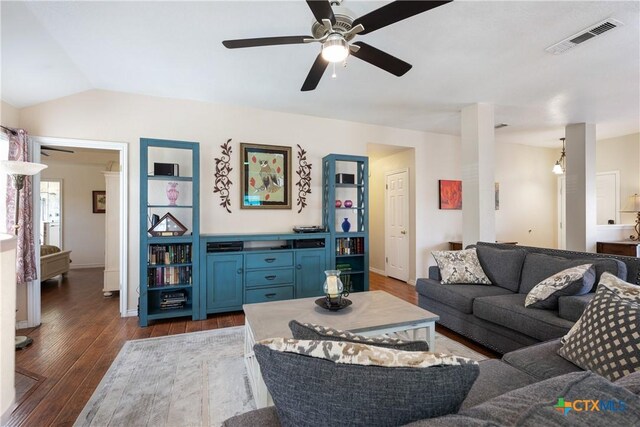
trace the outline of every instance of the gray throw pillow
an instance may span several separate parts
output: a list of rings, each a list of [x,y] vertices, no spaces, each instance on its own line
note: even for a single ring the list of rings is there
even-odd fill
[[[595,372],[613,381],[617,380],[636,371],[640,370],[640,302],[633,298],[628,298],[601,284],[597,290],[594,298],[581,317],[579,325],[568,338],[562,347],[558,350],[558,354],[583,369]],[[640,287],[628,284],[631,288],[630,293],[640,295]]]
[[[582,295],[588,293],[592,287],[595,280],[595,269],[592,264],[585,264],[568,268],[545,279],[536,285],[528,294],[525,300],[525,307],[554,310],[558,310],[558,300],[560,296],[577,295]]]
[[[440,270],[442,278],[441,284],[483,284],[490,285],[491,282],[484,272],[477,257],[477,253],[475,248],[456,251],[433,251],[432,254]]]
[[[512,291],[513,292],[518,292],[522,268],[526,255],[526,251],[518,248],[508,249],[500,249],[479,244],[476,247],[478,258],[482,268],[492,283],[492,284]]]
[[[354,343],[327,341],[303,341],[284,338],[276,338],[256,343],[254,350],[264,380],[274,402],[282,426],[318,426],[339,425],[362,426],[398,426],[417,420],[434,417],[456,412],[469,391],[479,372],[477,363],[467,358],[424,352],[407,352]]]
[[[429,347],[427,341],[408,341],[386,337],[367,337],[360,335],[354,334],[350,332],[308,323],[301,323],[292,319],[289,323],[289,327],[292,333],[294,339],[303,340],[321,340],[340,341],[374,345],[379,347],[390,348],[398,350],[411,351],[429,351]]]

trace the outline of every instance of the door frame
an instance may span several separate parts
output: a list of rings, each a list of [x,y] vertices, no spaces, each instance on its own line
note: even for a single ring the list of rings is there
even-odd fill
[[[390,217],[387,213],[388,208],[387,199],[387,181],[389,176],[394,174],[405,173],[407,174],[406,192],[407,195],[405,205],[406,209],[405,211],[408,217],[407,220],[407,228],[409,228],[411,217],[410,207],[411,203],[410,199],[411,195],[410,190],[411,190],[410,173],[409,168],[404,168],[400,169],[385,172],[385,188],[384,205],[385,219],[384,230],[385,252],[385,276],[389,277],[387,269],[388,269],[387,255],[389,244],[389,237],[388,235],[390,227],[388,222]],[[411,236],[412,230],[408,230],[407,234],[408,262],[411,255]],[[407,284],[411,280],[410,263],[407,266],[407,271],[408,275],[407,280]]]
[[[120,286],[119,305],[121,317],[127,317],[128,297],[128,189],[128,144],[124,142],[118,142],[33,136],[31,138],[33,162],[41,163],[41,155],[40,150],[42,145],[69,148],[84,148],[110,150],[119,151],[119,157],[121,177],[120,184],[120,211],[119,216],[120,238],[120,272],[119,276]],[[34,327],[41,324],[41,289],[39,280],[30,283],[28,287],[27,304],[27,319],[28,327]],[[36,263],[38,270],[38,278],[40,273],[40,247],[39,240],[40,228],[39,224],[40,210],[38,201],[40,192],[40,174],[33,176],[33,188],[38,190],[33,192],[34,217],[37,221],[33,228],[34,232]]]

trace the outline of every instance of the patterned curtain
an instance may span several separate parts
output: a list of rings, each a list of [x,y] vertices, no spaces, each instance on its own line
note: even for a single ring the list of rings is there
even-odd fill
[[[25,177],[23,189],[20,192],[20,204],[19,220],[20,226],[17,237],[17,260],[16,271],[18,284],[30,282],[37,279],[37,273],[35,257],[35,246],[33,236],[32,177]],[[29,161],[28,144],[29,138],[27,132],[22,129],[15,129],[17,134],[7,133],[10,142],[8,160]],[[16,191],[13,185],[13,181],[10,177],[7,181],[6,213],[7,231],[10,232],[14,230],[16,197]]]

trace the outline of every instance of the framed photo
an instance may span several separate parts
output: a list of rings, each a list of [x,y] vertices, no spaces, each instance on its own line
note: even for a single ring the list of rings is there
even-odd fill
[[[462,181],[456,180],[439,180],[439,208],[446,210],[462,210]]]
[[[106,191],[92,191],[92,199],[93,213],[106,213]]]
[[[291,147],[240,143],[241,157],[241,193],[240,197],[242,209],[291,209]]]

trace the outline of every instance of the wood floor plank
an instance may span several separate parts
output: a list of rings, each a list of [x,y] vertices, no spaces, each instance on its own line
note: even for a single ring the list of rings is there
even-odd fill
[[[127,340],[164,336],[181,333],[244,325],[245,319],[242,311],[209,315],[206,320],[192,321],[188,318],[172,319],[152,322],[149,327],[139,328],[137,317],[120,318],[118,298],[103,298],[102,293],[102,282],[103,274],[101,269],[70,270],[67,280],[58,283],[45,283],[42,288],[42,326],[21,331],[34,339],[34,343],[26,349],[16,352],[16,365],[18,369],[25,369],[39,376],[41,382],[15,409],[8,421],[7,426],[71,426],[91,396]],[[403,282],[371,273],[370,278],[371,290],[383,290],[416,305],[417,297],[414,287]],[[444,328],[437,326],[439,332],[489,357],[496,357],[493,353]]]

